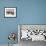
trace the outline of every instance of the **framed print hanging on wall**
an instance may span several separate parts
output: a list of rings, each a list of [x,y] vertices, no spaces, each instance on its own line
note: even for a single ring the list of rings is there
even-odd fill
[[[16,8],[5,8],[5,17],[16,17]]]

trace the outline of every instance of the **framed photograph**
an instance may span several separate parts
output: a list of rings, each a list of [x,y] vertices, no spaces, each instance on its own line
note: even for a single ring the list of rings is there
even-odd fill
[[[5,17],[16,17],[16,8],[5,8]]]
[[[24,40],[28,40],[35,41],[46,41],[46,24],[19,24],[18,27],[18,42],[19,42],[24,43]],[[22,41],[23,41],[23,42],[22,42]]]

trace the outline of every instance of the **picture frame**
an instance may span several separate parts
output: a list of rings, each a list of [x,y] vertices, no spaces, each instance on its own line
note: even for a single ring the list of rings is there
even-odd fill
[[[4,17],[7,18],[15,18],[16,16],[16,8],[14,7],[5,7],[5,13]]]
[[[20,24],[18,25],[18,42],[21,42],[22,40],[31,40],[31,41],[46,41],[46,24]],[[27,31],[28,30],[28,32],[23,32],[23,31]],[[24,36],[27,36],[27,38],[25,38]],[[23,32],[23,33],[22,32]],[[25,33],[25,34],[24,33]],[[28,33],[28,34],[27,34]],[[24,34],[24,35],[23,34]],[[39,35],[39,36],[38,36]],[[33,36],[33,37],[32,37]]]

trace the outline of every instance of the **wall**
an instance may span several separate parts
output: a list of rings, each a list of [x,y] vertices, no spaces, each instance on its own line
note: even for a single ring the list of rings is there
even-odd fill
[[[22,24],[46,24],[46,0],[24,0],[20,2],[22,3],[20,8],[21,9],[20,22]]]
[[[20,24],[46,24],[46,0],[8,0],[10,1],[6,0],[1,0],[0,3],[0,44],[7,44],[8,42],[7,35],[8,37],[9,32],[16,32],[17,35],[18,30],[17,25]],[[16,7],[17,9],[17,17],[15,18],[4,18],[4,8],[7,7]],[[17,44],[17,39],[16,42]]]
[[[19,5],[17,0],[8,0],[10,1],[6,0],[1,0],[0,3],[0,44],[7,44],[9,42],[8,37],[9,33],[12,32],[16,32],[16,35],[18,35],[18,31],[17,26],[19,22],[19,11],[18,7]],[[4,18],[4,8],[6,7],[16,7],[18,12],[17,13],[17,17],[15,18]],[[18,43],[18,39],[17,41],[18,37],[15,42]]]

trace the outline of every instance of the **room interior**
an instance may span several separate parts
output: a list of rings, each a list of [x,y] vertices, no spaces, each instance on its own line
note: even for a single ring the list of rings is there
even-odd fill
[[[46,0],[0,0],[0,46],[9,46],[8,43],[9,42],[8,36],[9,36],[10,33],[12,32],[15,32],[16,36],[15,44],[13,44],[11,45],[12,41],[10,41],[10,46],[19,46],[20,45],[20,46],[46,46],[45,33],[42,32],[46,31],[45,27],[46,27]],[[20,26],[22,24],[23,26],[24,24],[27,25],[27,27],[26,28],[29,28],[30,26],[28,27],[28,25],[44,25],[45,24],[45,26],[44,29],[40,27],[40,29],[39,28],[37,28],[37,26],[36,27],[37,29],[35,29],[35,31],[32,31],[32,29],[30,29],[32,31],[32,33],[27,31],[28,33],[26,33],[28,36],[27,37],[29,37],[29,38],[27,38],[25,37],[26,39],[23,40],[23,37],[21,37],[21,39],[20,39],[20,32],[19,31],[20,30],[20,27],[18,28],[18,25]],[[13,15],[13,12],[12,15],[11,15],[11,12],[10,12],[10,15],[11,15],[10,17],[8,16],[7,17],[5,16],[5,8],[16,8],[16,16]],[[38,35],[39,37],[38,38],[36,37],[36,40],[34,36],[32,37],[33,36],[29,37],[30,36],[30,33],[36,36],[38,33],[41,34],[42,33],[42,35],[40,35],[40,36]],[[37,31],[37,33],[35,31]],[[25,31],[25,28],[24,28]],[[34,40],[33,37],[34,37]],[[34,30],[34,28],[33,29]],[[36,33],[34,34],[34,33]],[[12,38],[12,36],[11,37]],[[39,37],[41,37],[39,38]],[[41,39],[41,38],[43,38]],[[12,15],[13,15],[13,16]],[[23,28],[23,27],[22,28]],[[28,30],[28,29],[27,29]],[[41,31],[42,30],[42,31]],[[18,32],[19,32],[19,33]],[[36,34],[36,35],[35,35]],[[21,35],[22,36],[22,35]],[[44,36],[43,35],[44,35]],[[29,39],[29,40],[28,39]],[[30,39],[31,39],[31,40]],[[37,41],[38,40],[38,41]]]

